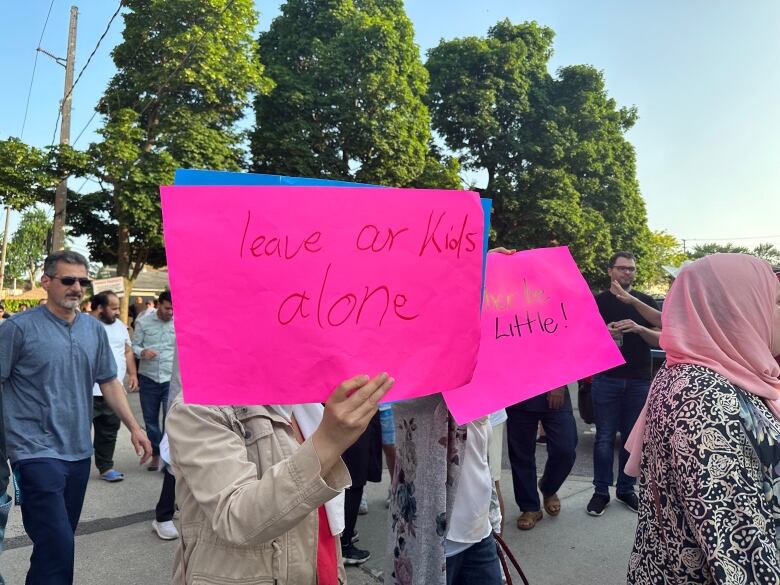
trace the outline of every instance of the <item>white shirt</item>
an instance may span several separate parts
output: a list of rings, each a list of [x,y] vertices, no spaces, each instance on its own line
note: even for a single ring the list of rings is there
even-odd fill
[[[502,423],[506,422],[508,420],[508,416],[505,409],[501,409],[488,415],[490,424],[491,427],[495,427]]]
[[[116,363],[117,371],[117,378],[122,385],[123,383],[127,367],[125,353],[125,348],[131,344],[128,332],[126,326],[121,320],[118,319],[110,325],[106,324],[101,319],[101,323],[104,327],[106,331],[111,349]],[[97,383],[93,386],[93,396],[103,396]]]
[[[456,555],[490,535],[492,531],[489,515],[493,483],[488,464],[488,444],[493,431],[487,417],[468,423],[463,465],[456,494],[445,544],[445,555],[448,557]]]

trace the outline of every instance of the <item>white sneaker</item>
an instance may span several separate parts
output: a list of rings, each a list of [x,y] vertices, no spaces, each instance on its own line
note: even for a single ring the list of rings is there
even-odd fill
[[[156,520],[152,522],[152,527],[158,536],[160,538],[164,540],[173,540],[179,538],[179,534],[173,521],[157,522]]]
[[[366,515],[368,512],[368,506],[366,496],[364,495],[361,500],[359,505],[358,514],[361,515]]]

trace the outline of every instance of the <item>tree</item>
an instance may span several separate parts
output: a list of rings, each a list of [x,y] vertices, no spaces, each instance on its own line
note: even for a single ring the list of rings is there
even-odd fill
[[[752,249],[751,253],[756,256],[765,260],[775,265],[780,264],[780,250],[774,245],[770,243],[764,243],[756,246]]]
[[[458,190],[464,186],[459,173],[460,169],[460,164],[457,158],[443,154],[439,149],[432,141],[429,145],[429,149],[422,172],[416,177],[410,186],[415,188],[424,189],[441,189]]]
[[[731,243],[722,244],[710,243],[704,243],[706,244],[695,245],[691,252],[688,253],[689,258],[693,260],[698,259],[711,254],[718,253],[740,253],[749,254],[750,250],[746,247],[742,246],[738,246]]]
[[[648,248],[638,275],[638,283],[646,287],[662,286],[667,280],[667,275],[663,266],[679,267],[688,257],[684,252],[680,241],[672,235],[664,231],[653,231],[650,235]]]
[[[47,248],[46,244],[48,235],[52,227],[52,222],[47,216],[46,212],[39,208],[33,208],[23,213],[19,224],[8,246],[7,273],[14,278],[29,280],[34,289],[36,285],[36,274],[42,266],[47,253]]]
[[[774,244],[768,243],[757,244],[753,249],[729,243],[722,244],[712,243],[706,243],[694,246],[693,250],[688,253],[688,257],[695,260],[714,253],[739,253],[750,254],[765,260],[773,264],[780,264],[780,250]]]
[[[433,161],[426,158],[430,134],[428,110],[422,101],[429,81],[413,37],[413,27],[405,12],[402,0],[288,0],[282,7],[282,14],[273,21],[269,31],[260,35],[260,50],[276,87],[268,95],[260,95],[255,99],[256,126],[251,136],[253,167],[256,171],[299,176],[354,180],[390,186],[410,186],[423,174],[431,172]]]
[[[461,156],[461,162],[466,169],[485,169],[488,177],[486,195],[493,196],[496,177],[507,174],[514,165],[513,159],[522,147],[521,123],[523,115],[529,113],[532,106],[530,92],[546,74],[546,64],[552,53],[553,30],[533,23],[514,25],[508,20],[503,20],[489,30],[486,38],[472,37],[444,41],[429,51],[426,66],[430,75],[430,86],[427,96],[433,127],[443,138],[447,146]]]
[[[100,141],[89,146],[90,163],[81,174],[95,176],[102,186],[98,191],[77,197],[70,208],[75,234],[89,236],[90,257],[105,264],[117,264],[117,275],[127,278],[126,291],[132,290],[132,282],[145,264],[165,265],[158,185],[171,183],[176,167],[191,167],[236,170],[243,164],[242,135],[236,126],[255,92],[267,91],[271,84],[264,76],[253,34],[257,19],[252,0],[126,0],[124,39],[112,53],[117,70],[97,108],[105,119]],[[127,310],[126,295],[123,300],[123,313]]]
[[[17,138],[12,137],[0,141],[0,203],[16,211],[21,211],[34,204],[38,199],[41,188],[52,185],[53,179],[47,172],[48,167],[46,153],[38,148],[29,146]]]
[[[41,196],[41,192],[47,188],[52,188],[55,183],[50,170],[49,160],[44,152],[39,149],[27,145],[17,138],[11,138],[0,141],[0,200],[5,208],[5,225],[7,230],[11,210],[21,211],[33,205]],[[4,287],[8,238],[9,234],[3,233],[0,255],[0,293]]]
[[[561,68],[554,77],[547,72],[547,63],[552,54],[553,31],[533,23],[514,25],[506,19],[490,29],[486,38],[473,37],[444,41],[430,51],[426,65],[431,77],[428,99],[434,128],[468,168],[486,171],[488,180],[482,194],[494,200],[493,224],[497,243],[524,248],[568,244],[585,277],[595,286],[606,284],[605,262],[613,250],[628,250],[637,254],[641,268],[649,236],[644,205],[636,177],[635,151],[624,135],[638,119],[635,108],[620,108],[608,95],[602,73],[584,64]]]

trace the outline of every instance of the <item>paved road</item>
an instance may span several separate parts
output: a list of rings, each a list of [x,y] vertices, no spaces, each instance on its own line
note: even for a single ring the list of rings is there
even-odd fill
[[[582,585],[616,585],[625,583],[625,569],[633,538],[636,516],[621,505],[613,503],[602,518],[590,518],[584,511],[592,489],[590,481],[592,438],[585,425],[581,425],[576,469],[560,492],[563,510],[558,518],[546,518],[531,532],[521,532],[514,528],[514,521],[519,511],[511,500],[511,477],[505,457],[502,484],[508,503],[506,538],[522,565],[532,585],[561,585],[571,583]],[[126,480],[114,485],[98,480],[96,471],[90,482],[77,538],[76,583],[80,585],[152,585],[169,583],[172,560],[177,543],[160,541],[151,530],[152,512],[161,488],[161,474],[140,468],[129,444],[128,435],[123,429],[120,436],[117,457],[117,467],[126,473]],[[349,568],[348,573],[350,585],[360,585],[381,582],[385,537],[386,512],[384,506],[388,482],[386,476],[382,484],[368,484],[369,514],[359,518],[360,545],[372,552],[372,558],[360,568]],[[8,550],[0,558],[0,568],[9,585],[23,584],[31,548],[22,527],[18,509],[14,509],[8,527],[6,543]],[[140,421],[137,395],[131,395],[131,403]],[[544,447],[537,448],[540,466],[544,460]]]

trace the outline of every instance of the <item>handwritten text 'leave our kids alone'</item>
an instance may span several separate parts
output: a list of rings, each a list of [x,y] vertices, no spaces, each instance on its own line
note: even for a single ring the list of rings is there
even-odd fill
[[[283,298],[278,307],[276,317],[280,325],[288,325],[299,320],[314,319],[320,328],[341,326],[346,324],[359,325],[382,326],[389,311],[397,320],[410,321],[420,316],[403,291],[391,291],[387,284],[374,283],[362,287],[363,291],[332,292],[331,287],[340,279],[334,272],[333,262],[327,262],[314,287],[296,291]],[[431,211],[427,218],[427,227],[418,234],[418,244],[410,248],[408,238],[415,238],[414,230],[409,227],[388,227],[366,224],[356,231],[354,241],[355,251],[370,254],[389,254],[399,249],[398,243],[404,239],[403,251],[408,255],[410,250],[420,258],[428,254],[452,254],[459,260],[463,254],[481,253],[481,233],[469,230],[469,215],[465,214],[462,221],[453,222],[446,212]],[[302,236],[293,237],[277,233],[266,233],[253,229],[251,212],[247,211],[239,254],[241,259],[277,258],[286,261],[292,261],[299,255],[312,255],[324,252],[326,238],[320,230],[313,230]]]

